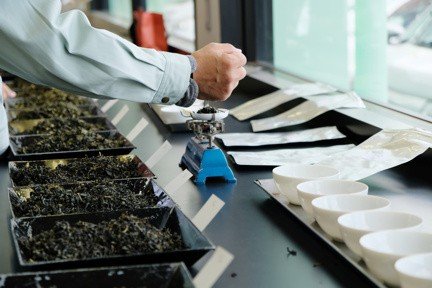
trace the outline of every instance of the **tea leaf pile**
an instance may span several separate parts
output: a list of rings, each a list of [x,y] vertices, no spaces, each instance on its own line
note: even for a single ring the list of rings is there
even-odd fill
[[[206,106],[196,112],[199,114],[212,114],[217,113],[217,111],[214,107],[208,106]]]
[[[77,118],[64,119],[60,118],[55,118],[51,119],[47,119],[43,120],[35,126],[29,129],[19,133],[15,133],[15,135],[38,134],[53,134],[61,132],[61,134],[64,130],[69,131],[74,131],[74,133],[85,133],[85,131],[99,131],[108,130],[109,128],[108,126],[102,123],[98,122],[90,122]]]
[[[118,179],[135,178],[143,176],[138,171],[137,163],[129,158],[107,157],[92,157],[76,160],[71,160],[66,164],[58,164],[55,169],[46,166],[45,162],[34,162],[16,163],[16,167],[12,168],[10,175],[16,186],[26,186],[36,184],[65,183],[70,183],[78,181],[102,181],[112,179]]]
[[[96,224],[80,221],[75,224],[71,224],[66,221],[60,221],[56,222],[53,228],[32,236],[33,237],[23,236],[18,239],[19,244],[25,259],[30,262],[37,261],[47,261],[67,259],[80,259],[97,258],[115,255],[130,255],[153,252],[162,252],[178,250],[183,248],[181,237],[178,233],[174,233],[167,229],[160,230],[150,224],[147,219],[124,213],[118,218]]]
[[[146,187],[131,187],[130,183],[118,182],[111,182],[102,184],[80,184],[67,187],[57,185],[51,186],[35,186],[28,199],[23,197],[19,198],[13,197],[11,199],[16,217],[28,217],[48,215],[93,212],[112,211],[134,209],[139,209],[153,207],[157,204],[159,199],[154,193],[151,184]]]
[[[93,106],[78,106],[71,103],[64,102],[54,103],[49,102],[44,105],[34,108],[19,110],[14,110],[16,114],[13,120],[29,120],[34,119],[57,118],[71,118],[84,117],[95,116],[93,112]]]
[[[68,151],[91,150],[96,150],[125,147],[128,144],[126,139],[122,137],[110,136],[82,129],[79,131],[70,131],[66,130],[59,134],[53,134],[49,136],[41,136],[33,139],[29,138],[24,139],[26,143],[18,144],[17,152],[21,154],[42,153],[51,152]]]
[[[19,109],[26,108],[31,108],[35,106],[43,106],[49,103],[54,103],[65,102],[70,103],[76,105],[89,105],[89,100],[83,97],[81,97],[56,89],[50,89],[40,94],[35,94],[30,98],[26,99],[22,99],[16,98],[10,105],[11,108]],[[19,91],[18,96],[22,95]]]

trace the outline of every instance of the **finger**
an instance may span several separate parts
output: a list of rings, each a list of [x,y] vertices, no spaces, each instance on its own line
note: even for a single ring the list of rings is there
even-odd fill
[[[231,44],[227,43],[222,43],[224,44],[219,44],[220,50],[223,53],[232,53],[240,51],[238,50],[242,51],[239,49],[238,49]]]
[[[14,91],[5,84],[3,82],[3,92],[6,97],[8,97],[12,98],[16,97],[16,92]]]
[[[240,80],[244,79],[247,75],[247,72],[245,68],[243,67],[241,67],[237,69],[236,72],[238,76],[237,76],[238,78],[236,79]]]
[[[246,75],[246,69],[242,67],[231,71],[231,70],[228,72],[224,74],[225,75],[221,77],[223,83],[230,83],[237,82],[243,79]]]
[[[238,86],[239,82],[238,81],[234,81],[230,83],[223,92],[225,92],[221,95],[221,99],[220,100],[224,101],[229,98],[232,94],[233,90]]]
[[[245,65],[247,61],[246,57],[242,53],[236,52],[237,53],[232,53],[228,54],[228,53],[222,55],[222,60],[223,68],[228,69],[238,68],[243,66]]]

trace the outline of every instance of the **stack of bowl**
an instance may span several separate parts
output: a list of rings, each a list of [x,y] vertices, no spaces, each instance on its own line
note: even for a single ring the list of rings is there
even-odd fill
[[[273,169],[273,177],[277,188],[287,199],[290,204],[300,205],[312,221],[316,221],[321,228],[332,240],[344,242],[351,251],[364,261],[370,272],[380,280],[388,284],[405,288],[418,287],[432,287],[432,235],[421,231],[423,224],[423,219],[415,215],[403,212],[390,210],[390,201],[385,198],[368,194],[368,185],[359,182],[346,180],[339,180],[339,171],[331,167],[318,165],[285,165]]]

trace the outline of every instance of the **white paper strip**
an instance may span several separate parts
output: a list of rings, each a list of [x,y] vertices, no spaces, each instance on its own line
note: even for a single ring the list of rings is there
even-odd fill
[[[194,217],[192,221],[197,228],[201,231],[203,231],[219,212],[225,204],[222,200],[213,194],[209,198],[204,205]]]
[[[117,125],[121,120],[127,113],[129,111],[129,107],[126,105],[124,105],[120,111],[116,114],[112,120],[112,123],[115,125]]]
[[[101,111],[105,113],[109,111],[108,110],[114,106],[119,100],[120,99],[111,99],[113,100],[109,100],[101,107]]]
[[[189,170],[185,169],[180,173],[165,186],[164,189],[169,195],[173,194],[175,192],[189,180],[193,175]]]
[[[233,260],[234,256],[228,251],[221,247],[217,247],[214,253],[204,266],[196,276],[193,280],[194,286],[198,288],[209,288],[213,287],[213,286]]]
[[[279,90],[261,97],[248,101],[247,102],[232,109],[231,108],[230,114],[237,118],[238,120],[242,121],[248,119],[272,109],[282,104],[300,97],[310,96],[335,92],[336,90],[335,88],[325,84],[319,83],[307,83],[305,84],[298,84],[294,85],[287,89],[283,90]]]
[[[252,128],[254,132],[270,130],[288,126],[296,125],[304,123],[330,110],[333,110],[339,108],[365,108],[364,104],[360,97],[353,92],[346,93],[342,93],[330,95],[326,95],[309,97],[304,97],[309,100],[283,113],[275,116],[251,121]]]
[[[126,137],[131,143],[141,132],[148,124],[148,122],[146,119],[142,118],[141,119],[130,132]]]
[[[256,152],[239,152],[229,151],[228,154],[232,156],[238,165],[259,166],[278,166],[286,164],[313,164],[323,160],[336,153],[354,148],[356,146],[352,144],[348,144],[346,145],[339,145],[327,147],[306,148],[296,149],[281,149]]]
[[[400,165],[409,161],[421,154],[425,152],[428,148],[432,148],[432,133],[427,131],[411,128],[413,129],[393,130],[384,130],[374,135],[353,149],[335,154],[330,157],[319,162],[319,164],[328,165],[340,170],[340,179],[359,180],[384,170]]]
[[[326,127],[297,131],[289,132],[257,133],[228,133],[216,135],[216,138],[220,138],[225,146],[247,146],[252,147],[267,145],[274,145],[291,143],[312,142],[323,140],[338,139],[343,138],[346,136],[338,131],[337,127],[333,126],[334,127]]]
[[[145,163],[148,168],[151,168],[161,160],[166,153],[172,149],[172,147],[169,141],[165,141],[159,149],[148,159]]]
[[[297,98],[299,97],[295,95],[290,95],[286,94],[283,90],[279,90],[274,92],[258,98],[248,101],[245,103],[230,110],[230,114],[236,118],[241,121],[246,120],[267,111],[272,109],[282,104]]]

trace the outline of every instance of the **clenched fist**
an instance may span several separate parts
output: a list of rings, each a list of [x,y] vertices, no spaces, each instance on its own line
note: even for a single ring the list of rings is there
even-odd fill
[[[243,66],[246,64],[247,60],[245,56],[241,51],[230,44],[223,44],[211,43],[191,54],[197,60],[197,70],[193,73],[193,78],[196,82],[199,88],[199,94],[198,98],[203,100],[222,101],[226,100],[237,86],[240,80],[246,76],[246,71]]]

